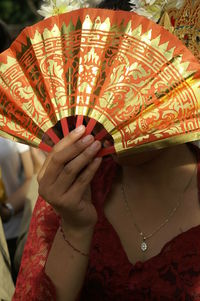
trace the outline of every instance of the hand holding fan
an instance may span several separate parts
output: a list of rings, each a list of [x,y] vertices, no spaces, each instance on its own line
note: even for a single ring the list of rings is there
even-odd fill
[[[96,139],[102,139],[107,133],[111,136],[114,142],[113,146],[103,149],[99,155],[103,155],[114,152],[120,155],[137,152],[146,149],[161,148],[178,143],[182,143],[196,140],[200,138],[200,64],[185,46],[174,36],[162,27],[147,19],[132,12],[117,11],[88,8],[78,10],[49,18],[25,29],[7,51],[0,55],[0,130],[2,135],[10,135],[15,140],[50,151],[51,147],[44,144],[43,137],[46,132],[55,144],[59,139],[51,128],[61,120],[63,134],[67,135],[69,130],[67,121],[72,115],[77,117],[76,125],[80,125],[85,117],[89,120],[85,133],[90,133],[97,122],[103,129],[96,135]]]

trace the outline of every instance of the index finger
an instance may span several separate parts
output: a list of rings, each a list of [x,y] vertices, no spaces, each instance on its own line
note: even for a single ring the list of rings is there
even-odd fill
[[[52,160],[52,157],[57,153],[68,147],[74,143],[81,138],[85,131],[85,126],[83,125],[81,125],[74,130],[72,131],[65,137],[61,140],[53,147],[53,151],[49,154],[38,175],[37,180],[38,178],[38,182],[40,182],[44,175],[47,168],[49,164]],[[57,171],[63,168],[64,162],[57,160],[55,162],[55,160],[51,163],[55,166],[53,166],[53,170]]]

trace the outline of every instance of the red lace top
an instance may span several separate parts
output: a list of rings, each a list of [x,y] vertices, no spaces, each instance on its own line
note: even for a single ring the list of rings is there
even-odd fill
[[[195,227],[179,235],[165,245],[159,254],[143,263],[138,261],[134,266],[129,262],[116,233],[103,214],[103,203],[110,189],[113,177],[116,171],[116,166],[111,159],[105,159],[92,184],[92,191],[93,197],[99,216],[99,220],[97,224],[93,238],[89,264],[83,288],[80,297],[80,301],[154,301],[160,300],[165,301],[169,300],[184,301],[200,300],[200,226]],[[43,200],[39,197],[34,211],[27,242],[24,253],[15,293],[12,301],[47,301],[56,300],[55,288],[44,272],[45,263],[55,235],[59,225],[58,218],[51,207]],[[198,168],[198,181],[200,184],[200,168]]]

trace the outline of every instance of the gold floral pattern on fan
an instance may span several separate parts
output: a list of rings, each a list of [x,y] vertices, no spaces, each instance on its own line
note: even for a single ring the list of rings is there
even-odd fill
[[[8,50],[0,55],[0,129],[33,145],[38,146],[41,142],[43,134],[63,118],[78,115],[87,116],[101,123],[113,139],[116,152],[120,154],[129,150],[133,152],[149,148],[163,147],[172,144],[195,140],[200,138],[199,128],[200,86],[199,76],[200,66],[198,62],[181,42],[163,28],[145,18],[133,13],[94,9],[83,9],[47,19],[25,30]]]

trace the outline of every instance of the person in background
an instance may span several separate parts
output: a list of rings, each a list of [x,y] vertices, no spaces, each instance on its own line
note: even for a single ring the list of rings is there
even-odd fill
[[[3,222],[4,230],[8,246],[12,267],[13,275],[13,279],[16,280],[17,271],[15,271],[13,264],[14,257],[16,249],[16,245],[19,233],[24,206],[27,198],[27,194],[29,187],[33,174],[33,164],[29,147],[0,137],[0,164],[2,172],[2,177],[5,187],[6,195],[6,199],[2,206],[1,205],[0,214]]]
[[[14,291],[14,285],[11,274],[11,265],[8,250],[5,238],[2,223],[0,218],[0,300],[10,301],[12,298]]]
[[[31,181],[26,197],[28,198],[27,199],[23,213],[19,235],[17,242],[17,246],[14,259],[14,265],[16,270],[18,271],[20,267],[21,259],[23,254],[24,246],[26,242],[29,228],[30,222],[35,205],[38,195],[38,187],[37,176],[46,158],[46,156],[44,152],[38,149],[31,147],[30,146],[31,155],[33,163],[34,169],[34,174],[31,180]]]
[[[11,266],[9,254],[5,237],[2,222],[0,217],[0,300],[3,300],[10,301],[14,292],[14,284],[11,275]],[[0,207],[5,200],[5,188],[3,183],[1,169],[0,170]]]
[[[31,147],[30,149],[34,167],[34,174],[36,174],[37,175],[42,167],[43,164],[46,158],[46,156],[44,152],[39,149]]]
[[[24,200],[27,199],[27,201],[25,204],[25,209],[22,213],[23,205],[11,204],[1,207],[0,211],[2,217],[4,221],[8,220],[14,212],[12,206],[17,206],[16,211],[22,211],[19,214],[21,221],[20,226],[18,222],[18,227],[13,242],[13,238],[8,240],[9,249],[11,256],[13,274],[14,280],[16,277],[16,275],[19,268],[23,251],[24,245],[25,244],[30,221],[32,213],[37,197],[37,193],[38,185],[36,180],[36,175],[40,168],[44,160],[45,156],[42,151],[18,144],[13,142],[13,151],[15,148],[15,155],[16,153],[16,146],[18,146],[17,156],[19,160],[24,162],[24,164],[30,166],[26,170],[25,175],[26,179],[24,185],[23,192],[22,192]],[[2,52],[8,48],[13,40],[15,36],[8,28],[8,26],[0,19],[0,52]],[[0,279],[0,293],[1,291],[1,283],[2,285],[2,291],[7,286],[2,284],[5,282],[8,284],[10,283],[8,270],[8,277],[6,277],[5,269],[2,261],[0,265],[0,274],[5,275],[4,280],[1,281],[1,276]],[[16,225],[12,222],[17,218],[15,216],[10,223],[3,225],[7,232],[11,224]],[[13,293],[14,286],[13,282],[8,286],[13,287],[13,289],[9,289],[10,293],[10,300]],[[5,147],[9,144],[7,140],[0,140],[0,148],[3,142]],[[4,231],[0,232],[1,235],[0,240],[5,243]],[[7,255],[7,261],[10,262],[9,253]],[[1,253],[1,259],[6,258]],[[4,295],[0,294],[0,301],[3,297]],[[3,248],[0,248],[0,253],[3,252]],[[7,247],[3,242],[4,248],[8,248]],[[34,172],[35,176],[32,176]],[[26,193],[28,195],[25,197]],[[4,255],[6,252],[4,250]],[[6,201],[9,202],[9,199]],[[28,187],[30,183],[30,187]]]
[[[14,284],[12,279],[11,266],[10,258],[6,241],[2,223],[1,216],[0,217],[0,300],[10,301],[12,298],[14,291]],[[8,48],[11,42],[11,38],[9,32],[5,23],[1,20],[0,21],[0,52],[4,51],[7,47]],[[2,175],[1,173],[0,179],[2,185]],[[0,206],[1,208],[1,203]]]

